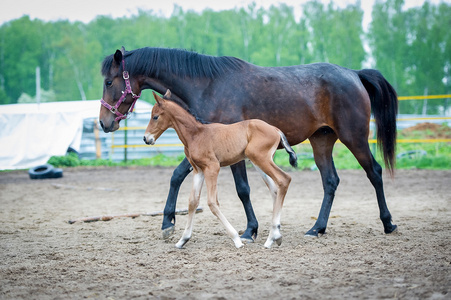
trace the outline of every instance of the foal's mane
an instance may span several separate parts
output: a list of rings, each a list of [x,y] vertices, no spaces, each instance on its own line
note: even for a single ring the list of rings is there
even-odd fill
[[[180,49],[156,48],[147,47],[125,52],[125,59],[126,69],[131,76],[138,75],[144,75],[150,77],[159,78],[161,71],[169,72],[177,76],[194,78],[203,77],[212,78],[230,71],[241,69],[245,62],[237,58],[226,56],[218,57],[200,54],[195,52]],[[101,72],[104,77],[108,74],[112,66],[114,58],[114,54],[106,57],[103,62]]]

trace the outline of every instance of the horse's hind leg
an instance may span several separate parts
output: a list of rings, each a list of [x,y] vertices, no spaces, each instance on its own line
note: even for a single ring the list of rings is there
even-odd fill
[[[247,227],[245,231],[241,236],[241,240],[248,242],[254,242],[257,236],[258,226],[258,222],[253,209],[250,199],[250,189],[247,176],[245,162],[244,160],[231,166],[233,177],[235,182],[236,190],[241,201],[243,205],[247,219]]]
[[[216,166],[212,166],[208,167],[204,170],[206,185],[207,183],[208,195],[208,204],[211,211],[220,221],[226,229],[227,233],[232,239],[234,243],[236,248],[239,248],[243,246],[242,242],[237,231],[233,227],[219,209],[219,205],[217,191],[217,181],[219,170],[220,169],[219,164]]]
[[[365,171],[371,183],[375,189],[380,213],[380,218],[383,224],[385,233],[392,233],[398,226],[391,223],[392,219],[391,215],[387,206],[383,188],[382,171],[381,167],[374,158],[370,150],[368,142],[365,138],[354,137],[353,139],[349,140],[341,138],[342,142],[348,147],[357,159],[359,163]]]
[[[177,198],[180,187],[182,183],[188,174],[192,171],[192,167],[187,158],[185,158],[174,171],[170,183],[170,188],[166,203],[164,210],[163,220],[162,225],[162,235],[164,239],[168,238],[172,235],[174,231],[175,219],[175,214]]]
[[[199,204],[200,196],[201,191],[204,180],[204,174],[201,172],[194,174],[192,188],[189,200],[188,211],[188,218],[186,226],[183,234],[180,240],[174,245],[178,248],[181,248],[188,242],[191,237],[192,233],[194,215],[197,208]]]
[[[321,175],[324,193],[324,197],[322,203],[318,218],[314,225],[305,235],[317,237],[320,234],[324,234],[326,230],[328,220],[335,195],[335,192],[339,183],[339,178],[334,165],[332,154],[333,147],[337,139],[337,136],[333,130],[327,127],[325,127],[317,130],[309,139],[313,149],[315,162],[319,170]]]

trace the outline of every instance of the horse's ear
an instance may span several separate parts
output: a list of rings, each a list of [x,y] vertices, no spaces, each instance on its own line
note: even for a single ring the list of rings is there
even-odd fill
[[[163,99],[153,91],[152,92],[157,103],[159,105],[163,104],[164,99]]]
[[[125,48],[123,45],[121,48],[121,52],[124,57],[125,55]]]
[[[168,88],[167,90],[163,97],[165,99],[170,99],[172,95],[170,90]]]
[[[118,66],[119,66],[122,61],[123,55],[121,51],[119,50],[117,50],[114,55],[114,61],[117,67]]]

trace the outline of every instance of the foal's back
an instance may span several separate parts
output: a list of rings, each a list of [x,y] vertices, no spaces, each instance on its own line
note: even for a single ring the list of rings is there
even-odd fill
[[[274,152],[277,148],[280,142],[280,136],[277,129],[263,121],[256,119],[253,119],[231,124],[224,124],[216,123],[204,125],[203,132],[196,137],[196,142],[203,147],[197,148],[192,152],[190,148],[189,152],[193,159],[200,158],[208,158],[212,159],[216,158],[219,162],[221,166],[226,166],[234,164],[242,160],[258,151],[266,152],[270,151]]]

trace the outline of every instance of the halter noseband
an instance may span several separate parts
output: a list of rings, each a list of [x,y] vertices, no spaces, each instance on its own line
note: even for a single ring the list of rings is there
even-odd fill
[[[125,82],[125,87],[126,85],[125,91],[122,91],[122,95],[121,96],[117,102],[114,107],[109,104],[103,100],[103,98],[100,100],[102,105],[105,107],[116,116],[115,121],[118,121],[123,119],[127,119],[133,111],[136,102],[141,95],[141,93],[138,95],[134,94],[131,88],[131,86],[129,78],[129,74],[125,69],[125,60],[124,56],[122,60],[123,72],[123,78]],[[119,107],[125,99],[128,94],[132,94],[133,102],[129,110],[124,114],[120,113],[118,110]]]

